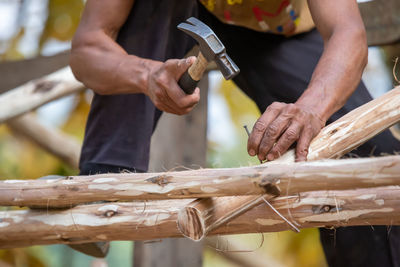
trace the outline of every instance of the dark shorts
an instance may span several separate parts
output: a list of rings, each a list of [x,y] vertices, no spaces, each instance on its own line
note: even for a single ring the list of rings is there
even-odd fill
[[[306,88],[323,49],[322,39],[316,30],[289,38],[257,32],[243,28],[222,24],[200,7],[190,1],[178,1],[178,5],[170,4],[176,1],[159,1],[152,5],[150,1],[136,1],[135,8],[143,15],[154,19],[141,20],[131,16],[120,33],[118,41],[129,53],[148,58],[163,60],[171,58],[181,58],[192,47],[193,42],[185,36],[175,31],[176,24],[191,15],[198,15],[205,22],[210,25],[227,48],[228,53],[241,69],[241,73],[233,81],[251,98],[255,101],[261,112],[274,101],[291,103],[296,101]],[[146,96],[145,95],[95,96],[88,121],[81,159],[81,170],[84,174],[99,172],[118,171],[122,169],[146,171],[148,167],[149,149],[151,135],[161,114]],[[400,227],[391,227],[390,231],[386,226],[375,226],[373,227],[343,227],[336,230],[320,229],[321,241],[330,266],[400,266]],[[385,131],[352,152],[362,157],[400,151],[400,144],[389,131]],[[372,99],[362,82],[341,110],[333,115],[327,123],[331,122]],[[160,25],[158,20],[163,21],[164,28],[160,30],[155,26]],[[149,32],[157,32],[151,39]],[[165,21],[165,17],[174,19]]]

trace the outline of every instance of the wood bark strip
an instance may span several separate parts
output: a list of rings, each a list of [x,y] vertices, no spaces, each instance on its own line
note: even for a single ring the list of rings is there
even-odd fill
[[[320,190],[339,190],[390,185],[400,185],[400,156],[386,156],[384,157],[317,161],[311,162],[301,162],[289,164],[272,164],[249,167],[226,169],[204,169],[191,171],[158,173],[142,173],[102,174],[90,176],[73,176],[52,180],[8,180],[0,181],[0,205],[5,206],[58,207],[70,207],[78,204],[104,200],[111,201],[119,201],[194,198],[199,197],[253,195],[252,198],[259,198],[260,194],[269,193],[273,195],[288,195],[302,192]],[[232,208],[239,197],[234,197],[230,203]],[[207,206],[211,204],[211,208],[219,202],[209,203],[205,199]]]
[[[4,122],[10,119],[18,116],[35,109],[49,102],[67,95],[78,92],[84,89],[83,85],[75,79],[69,67],[65,67],[47,76],[31,81],[27,83],[0,95],[0,123]]]
[[[120,203],[108,203],[78,206],[70,209],[62,210],[24,210],[4,211],[0,212],[0,248],[9,248],[36,245],[67,243],[81,243],[99,241],[126,240],[147,240],[182,236],[176,225],[177,218],[180,207],[189,204],[190,200],[166,200],[159,201]],[[332,227],[356,225],[400,225],[400,186],[367,189],[340,191],[321,191],[301,193],[295,196],[279,197],[270,201],[276,209],[300,228],[319,227]],[[210,235],[270,232],[281,231],[291,229],[285,222],[266,205],[259,205],[211,232]]]
[[[80,154],[80,145],[78,141],[57,129],[46,126],[40,123],[33,114],[26,114],[13,119],[12,119],[7,122],[8,127],[14,132],[25,137],[42,148],[68,164],[73,168],[78,169],[79,158]]]
[[[307,160],[311,160],[340,157],[359,146],[374,136],[393,125],[400,120],[400,85],[384,95],[365,104],[350,112],[333,123],[325,127],[313,140],[310,145]],[[217,203],[222,200],[216,198],[211,201],[205,199],[197,200],[196,205],[202,205],[204,211],[209,211],[209,213],[201,213],[189,212],[193,209],[190,205],[186,208],[188,216],[179,218],[178,224],[184,235],[194,240],[200,240],[207,235],[207,232],[197,233],[193,233],[197,230],[196,225],[190,225],[188,221],[180,221],[185,219],[194,222],[200,222],[200,225],[205,225],[202,229],[214,229],[215,227],[206,223],[211,222],[205,219],[214,216],[213,213],[217,213],[216,208],[223,207]],[[236,198],[234,202],[229,204],[235,207],[243,206],[240,210],[245,211],[259,202],[259,196],[253,196],[254,205],[249,204],[250,200],[248,197],[244,198]],[[287,153],[277,160],[269,163],[265,163],[264,166],[283,162],[288,163],[294,162],[294,150]],[[228,212],[215,221],[228,221],[233,218],[232,214]],[[215,208],[210,206],[206,208],[205,207],[212,204]],[[197,218],[192,218],[189,216],[197,216]],[[226,207],[225,210],[230,210]]]

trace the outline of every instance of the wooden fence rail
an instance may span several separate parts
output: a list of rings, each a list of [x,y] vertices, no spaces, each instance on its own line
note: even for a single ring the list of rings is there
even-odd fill
[[[176,223],[179,210],[191,200],[181,200],[173,200],[121,203],[108,203],[77,206],[71,209],[57,210],[26,210],[4,211],[0,212],[0,248],[9,248],[36,245],[67,243],[81,243],[97,241],[126,240],[147,240],[171,237],[182,237]],[[293,196],[279,197],[270,201],[277,210],[299,228],[343,226],[354,225],[400,225],[400,186],[393,186],[368,189],[337,191],[321,191],[301,193]],[[293,229],[266,205],[262,204],[250,210],[221,227],[212,231],[209,235],[272,232]]]
[[[134,173],[114,174],[103,174],[88,176],[72,176],[51,180],[8,180],[0,181],[0,205],[7,206],[24,206],[48,208],[70,207],[79,204],[104,200],[109,201],[117,201],[178,199],[249,195],[258,195],[268,193],[275,195],[289,195],[301,192],[320,190],[340,190],[392,185],[400,185],[400,156],[386,156],[384,157],[317,161],[307,162],[272,164],[249,167],[222,169],[204,169],[191,171],[138,174]]]

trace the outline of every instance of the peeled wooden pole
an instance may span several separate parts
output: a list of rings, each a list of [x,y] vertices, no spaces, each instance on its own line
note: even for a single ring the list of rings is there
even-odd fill
[[[49,102],[67,95],[78,92],[84,89],[83,84],[77,81],[74,77],[69,67],[65,67],[53,73],[39,79],[33,80],[27,83],[0,95],[0,123],[35,109]]]
[[[8,127],[14,132],[25,137],[45,150],[64,161],[72,167],[77,169],[79,160],[80,150],[80,145],[78,141],[60,131],[60,130],[43,125],[39,122],[34,114],[26,114],[13,119],[12,119],[7,122]]]
[[[400,156],[387,156],[376,158],[369,158],[315,161],[311,162],[300,162],[288,164],[272,164],[248,167],[225,169],[206,169],[180,172],[150,173],[101,174],[90,176],[73,176],[52,180],[10,180],[0,181],[0,205],[6,206],[55,207],[70,207],[78,204],[105,200],[110,201],[122,201],[206,197],[217,196],[254,195],[241,198],[251,200],[267,192],[272,195],[283,195],[316,190],[338,190],[362,188],[389,185],[400,185]],[[243,209],[243,205],[236,205],[236,196],[229,201],[209,203],[215,199],[200,200],[192,203],[190,212],[204,213],[203,208],[208,212],[208,208],[218,206],[218,215],[210,217],[206,220],[214,220],[226,213],[235,214]],[[248,205],[257,205],[251,201]],[[218,225],[225,221],[221,220]]]
[[[0,212],[0,248],[8,248],[38,245],[68,243],[81,243],[97,241],[128,240],[147,240],[182,236],[176,225],[179,208],[187,204],[191,200],[167,200],[159,201],[120,203],[108,203],[78,206],[70,209],[62,210],[26,210],[4,211]],[[341,191],[322,191],[301,193],[295,196],[279,197],[271,200],[272,205],[299,228],[320,227],[333,227],[353,225],[400,225],[400,186]],[[291,229],[285,222],[266,205],[259,205],[211,232],[210,235],[221,234],[229,234],[273,232]]]
[[[313,140],[310,145],[307,158],[309,161],[318,159],[331,158],[337,158],[354,149],[384,130],[388,128],[400,120],[400,88],[399,86],[384,95],[365,104],[347,114],[333,123],[325,127]],[[194,240],[200,240],[208,234],[207,229],[213,229],[220,225],[212,225],[216,222],[222,221],[226,222],[235,217],[238,213],[235,211],[231,213],[223,213],[218,211],[223,205],[217,203],[222,200],[216,198],[211,201],[206,199],[196,200],[196,207],[190,204],[179,213],[178,222],[178,226],[184,235]],[[237,208],[242,207],[241,211],[244,212],[256,205],[259,201],[259,196],[253,196],[254,205],[249,204],[249,198],[235,197],[228,203]],[[270,163],[265,163],[264,166],[283,162],[287,163],[294,162],[294,151],[289,151],[282,158]],[[200,222],[196,224],[192,224],[189,222]],[[198,225],[204,226],[199,230]],[[208,220],[211,216],[215,220]],[[222,208],[226,211],[230,208]]]

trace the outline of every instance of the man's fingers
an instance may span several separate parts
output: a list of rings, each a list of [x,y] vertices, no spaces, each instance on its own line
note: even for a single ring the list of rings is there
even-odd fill
[[[167,81],[163,86],[165,91],[168,96],[172,101],[169,105],[173,106],[181,112],[195,105],[199,102],[200,98],[200,93],[199,88],[196,88],[194,92],[189,95],[184,92],[179,86],[177,82],[180,77],[192,63],[195,59],[195,57],[190,57],[190,58],[179,60],[169,60],[165,63],[167,72],[171,76],[175,78],[166,80]]]
[[[154,104],[158,109],[169,113],[176,114],[177,114],[178,110],[171,105],[171,101],[164,91],[163,92],[158,94],[158,97]]]
[[[302,128],[303,128],[301,124],[294,122],[287,129],[282,135],[267,155],[267,160],[271,161],[279,157],[285,153],[293,143],[297,141],[300,135]]]
[[[270,124],[267,128],[261,141],[259,148],[258,154],[258,158],[261,160],[265,160],[267,155],[273,147],[274,145],[282,134],[288,127],[292,118],[281,113],[277,118],[277,119]]]
[[[174,102],[179,109],[185,109],[194,105],[198,103],[200,99],[200,93],[197,88],[192,94],[188,95],[180,88],[177,82],[185,71],[193,64],[196,59],[195,57],[191,57],[179,60],[173,59],[175,60],[169,60],[165,63],[167,71],[176,79],[174,80],[170,80],[167,88],[167,93]]]
[[[196,61],[196,57],[194,56],[192,56],[187,58],[178,60],[177,65],[173,64],[172,68],[175,67],[176,67],[174,71],[173,71],[175,75],[175,79],[178,81],[180,78],[191,65]]]
[[[189,58],[180,60],[176,59],[168,60],[159,67],[153,71],[149,80],[149,95],[155,106],[161,110],[178,115],[182,115],[190,112],[199,101],[200,99],[200,93],[199,88],[196,88],[192,95],[187,95],[179,86],[177,82],[181,76],[195,60],[194,56]]]
[[[303,130],[297,143],[296,149],[296,153],[295,160],[297,162],[301,161],[305,161],[307,160],[308,150],[310,144],[313,138],[314,137],[312,128],[309,126],[305,126]]]
[[[280,108],[282,103],[275,103],[271,105],[266,109],[266,110],[256,122],[253,127],[252,131],[248,140],[248,144],[247,146],[248,152],[250,156],[254,156],[258,154],[259,150],[259,145],[269,124],[274,121],[279,114],[280,114],[281,110]]]
[[[168,90],[167,91],[168,96],[173,100],[175,106],[180,109],[185,109],[189,107],[193,106],[199,102],[200,100],[200,91],[198,87],[195,90],[192,94],[188,95],[179,87],[177,83],[175,83],[171,82],[171,83]]]

